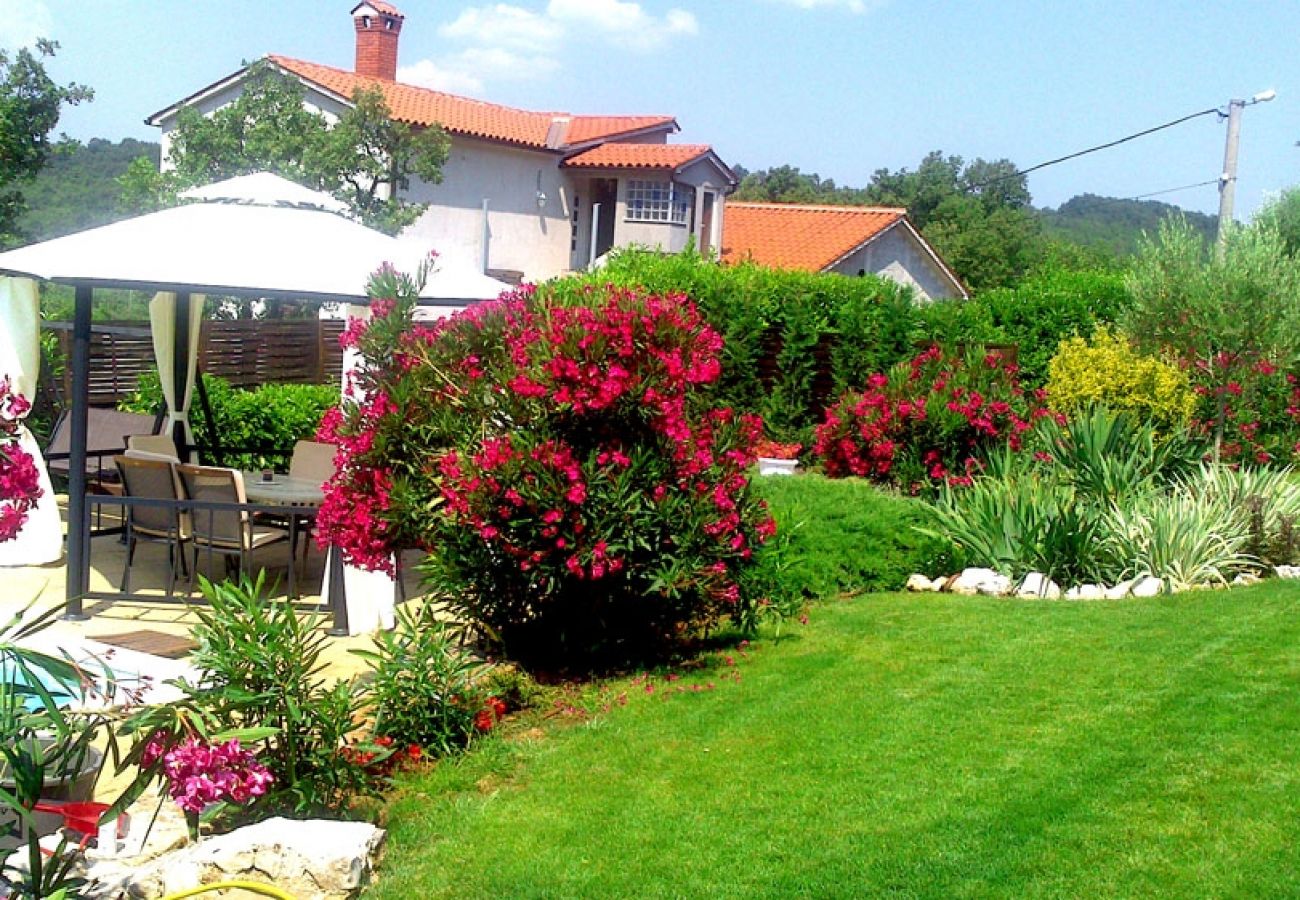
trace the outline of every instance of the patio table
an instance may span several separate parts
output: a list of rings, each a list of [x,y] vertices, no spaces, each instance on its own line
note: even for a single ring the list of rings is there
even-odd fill
[[[309,523],[324,500],[322,483],[311,479],[296,478],[276,473],[271,481],[263,481],[261,471],[243,471],[245,497],[249,503],[290,507],[293,511],[285,510],[289,526],[290,557],[288,590],[291,596],[296,595],[296,574],[293,558],[296,553],[297,537],[300,528]],[[304,548],[304,567],[306,563],[306,548]]]
[[[243,475],[245,495],[250,503],[304,507],[319,507],[323,502],[322,483],[310,479],[294,478],[287,475],[276,474],[271,482],[263,482],[261,473],[245,471]]]

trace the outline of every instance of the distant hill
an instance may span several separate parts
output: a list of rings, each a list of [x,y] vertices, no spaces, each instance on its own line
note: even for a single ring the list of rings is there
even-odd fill
[[[1177,206],[1152,200],[1134,200],[1083,194],[1074,197],[1056,209],[1038,209],[1044,233],[1050,237],[1124,256],[1135,252],[1142,233],[1155,234],[1161,221],[1168,216],[1180,214],[1209,240],[1213,240],[1217,229],[1217,217],[1185,210]]]
[[[119,187],[116,182],[135,158],[147,155],[156,165],[160,155],[159,143],[125,139],[117,143],[96,138],[58,152],[24,192],[29,208],[19,225],[23,232],[30,240],[43,240],[99,226],[126,217],[118,208]]]

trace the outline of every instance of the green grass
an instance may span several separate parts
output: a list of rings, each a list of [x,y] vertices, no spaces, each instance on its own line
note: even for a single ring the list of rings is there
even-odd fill
[[[545,725],[533,738],[492,740],[460,760],[405,779],[390,809],[391,845],[373,898],[564,896],[706,897],[863,896],[935,897],[1296,896],[1300,890],[1300,586],[1274,582],[1257,588],[1115,603],[1055,603],[887,594],[820,606],[809,625],[720,667],[647,692],[639,684],[614,683],[606,699],[626,690],[630,700],[575,726]],[[716,690],[677,693],[677,685],[711,682]]]

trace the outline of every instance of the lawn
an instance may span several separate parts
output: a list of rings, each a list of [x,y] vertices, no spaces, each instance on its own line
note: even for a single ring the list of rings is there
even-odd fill
[[[1108,603],[1029,602],[880,593],[821,605],[782,641],[763,640],[735,664],[654,684],[654,694],[626,680],[607,690],[611,708],[578,725],[557,717],[528,735],[489,741],[465,757],[403,780],[389,811],[392,841],[375,898],[559,896],[1279,896],[1300,894],[1300,615],[1300,586],[1274,582],[1257,588]]]

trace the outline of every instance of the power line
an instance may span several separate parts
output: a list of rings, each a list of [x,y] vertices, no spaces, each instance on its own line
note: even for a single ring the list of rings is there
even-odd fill
[[[1102,150],[1181,124],[1192,119],[1211,114],[1222,116],[1222,112],[1216,107],[1196,112],[1157,126],[1140,131],[1112,141],[1050,160],[1010,174],[999,176],[979,184],[970,186],[965,190],[974,191],[1004,181],[1023,176],[1035,171],[1066,161]]]
[[[1220,179],[1211,179],[1205,181],[1173,188],[1166,189],[1126,198],[1130,200],[1139,200],[1161,195],[1177,192],[1210,185],[1217,185]]]

